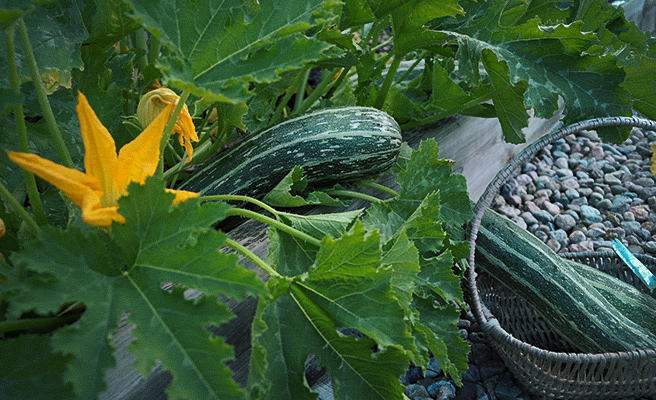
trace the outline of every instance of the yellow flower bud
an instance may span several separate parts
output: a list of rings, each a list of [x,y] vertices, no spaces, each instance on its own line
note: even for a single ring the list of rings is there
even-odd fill
[[[166,106],[170,104],[177,105],[180,98],[177,94],[170,89],[166,88],[158,88],[145,94],[140,101],[137,110],[137,116],[139,120],[144,127],[148,126]],[[179,144],[184,147],[188,157],[187,162],[191,160],[193,152],[191,141],[198,142],[198,137],[195,131],[195,127],[187,106],[185,104],[182,110],[175,125],[174,130],[179,136]]]

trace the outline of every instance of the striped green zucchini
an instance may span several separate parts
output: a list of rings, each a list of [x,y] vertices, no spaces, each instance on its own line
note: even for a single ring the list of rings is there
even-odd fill
[[[513,222],[489,209],[483,217],[476,244],[476,261],[486,271],[528,302],[556,332],[580,350],[589,353],[597,353],[656,348],[656,332],[651,332],[633,322],[617,309],[589,283],[578,275],[566,261],[554,252],[540,240]]]
[[[596,268],[571,260],[566,260],[567,264],[571,266],[578,275],[589,283],[607,300],[625,316],[635,323],[656,334],[656,300],[652,297],[631,285]]]
[[[322,109],[283,121],[253,135],[233,148],[212,159],[195,172],[181,185],[181,189],[198,192],[204,195],[223,194],[242,194],[257,198],[265,195],[296,166],[302,166],[309,183],[316,185],[328,185],[372,176],[385,171],[394,165],[401,149],[402,139],[400,128],[394,119],[384,112],[370,107],[344,107]]]

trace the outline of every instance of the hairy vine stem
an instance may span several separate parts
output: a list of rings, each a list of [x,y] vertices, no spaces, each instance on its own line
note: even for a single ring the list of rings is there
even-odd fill
[[[23,169],[23,176],[30,203],[37,222],[41,225],[47,224],[47,219],[38,189],[36,183],[36,178],[33,174]],[[5,31],[8,61],[9,78],[12,89],[17,93],[20,93],[20,83],[18,75],[15,49],[14,32],[14,28],[12,27]],[[20,152],[29,152],[29,144],[25,122],[23,108],[21,104],[14,105],[14,114],[17,132],[17,136]]]
[[[275,269],[247,248],[236,241],[232,239],[226,239],[226,245],[230,248],[238,252],[252,262],[262,270],[270,276],[278,277],[282,277]]]
[[[277,220],[256,212],[250,210],[239,208],[232,208],[226,212],[226,217],[235,216],[250,218],[278,229],[295,237],[311,244],[319,248],[322,242],[318,239],[281,222]]]
[[[238,195],[213,195],[209,196],[204,196],[199,199],[202,201],[235,201],[248,202],[253,204],[269,212],[277,217],[279,214],[279,212],[267,204],[261,201],[254,198],[248,196]]]
[[[176,106],[173,111],[169,120],[164,130],[162,138],[160,142],[160,162],[158,166],[158,174],[161,178],[163,175],[164,162],[163,159],[163,154],[169,139],[173,132],[175,125],[189,95],[190,94],[188,90],[184,90],[181,95]]]
[[[54,144],[61,159],[63,164],[67,167],[71,168],[75,167],[57,124],[38,70],[37,62],[29,38],[26,25],[21,17],[18,21],[18,30],[21,41],[37,97],[39,103],[43,113],[44,118]]]
[[[35,220],[31,216],[21,205],[13,196],[5,186],[0,182],[0,197],[3,197],[5,200],[12,208],[23,220],[32,231],[36,234],[39,230],[39,226]]]

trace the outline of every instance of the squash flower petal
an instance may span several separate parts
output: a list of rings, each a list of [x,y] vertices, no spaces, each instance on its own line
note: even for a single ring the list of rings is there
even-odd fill
[[[176,106],[180,98],[177,94],[170,89],[166,88],[158,88],[145,94],[140,101],[137,110],[137,116],[142,125],[147,127],[166,106],[171,105]],[[180,145],[183,146],[187,155],[187,163],[191,161],[193,153],[192,141],[198,142],[199,139],[196,133],[192,118],[188,110],[187,105],[184,105],[174,127],[174,133],[177,133]]]
[[[155,174],[159,160],[159,146],[163,131],[174,105],[168,105],[160,115],[136,138],[122,148],[117,156],[114,140],[99,120],[83,94],[79,93],[77,109],[85,151],[84,162],[86,173],[63,166],[42,158],[34,154],[14,152],[8,152],[10,160],[26,170],[33,173],[57,187],[77,206],[82,210],[83,219],[88,225],[101,227],[110,225],[114,221],[124,223],[125,219],[118,211],[118,199],[127,193],[127,188],[130,182],[144,183],[146,178]],[[175,204],[193,197],[197,197],[199,193],[169,190],[176,195]]]
[[[195,198],[199,197],[200,194],[196,192],[193,192],[181,190],[166,189],[167,192],[175,194],[176,197],[174,199],[171,205],[175,205],[188,199]]]

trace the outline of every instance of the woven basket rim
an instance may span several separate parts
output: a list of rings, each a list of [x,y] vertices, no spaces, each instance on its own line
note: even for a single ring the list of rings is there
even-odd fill
[[[647,356],[656,358],[656,348],[652,349],[644,349],[628,351],[596,353],[572,352],[546,350],[527,342],[522,341],[503,328],[497,318],[493,316],[480,326],[485,333],[497,331],[509,341],[514,342],[518,346],[537,353],[546,358],[551,358],[555,360],[571,362],[582,362],[600,360],[605,360],[609,358],[625,358],[632,359]],[[558,255],[567,258],[577,258],[610,257],[616,259],[620,258],[615,252],[597,251],[598,252],[574,252],[558,253]],[[650,261],[656,266],[656,257],[644,254],[634,254],[641,262]],[[486,311],[491,315],[493,313]]]
[[[485,307],[478,290],[475,258],[476,238],[483,216],[504,183],[512,176],[518,167],[536,155],[539,150],[557,140],[587,130],[595,130],[602,127],[619,126],[639,128],[656,131],[656,121],[635,117],[606,117],[582,121],[558,129],[544,136],[522,150],[493,178],[475,205],[473,217],[466,232],[466,237],[471,249],[466,274],[467,300],[475,319],[485,334],[490,345],[497,350],[519,382],[534,394],[550,398],[593,399],[618,399],[656,394],[656,376],[652,376],[656,363],[656,349],[601,353],[583,353],[546,350],[518,339],[503,328],[497,318]],[[578,253],[562,253],[558,256],[575,255],[585,257],[608,256],[615,257],[614,253],[604,252],[582,252]],[[599,369],[613,368],[611,375],[599,375]],[[569,371],[563,375],[562,369]]]

